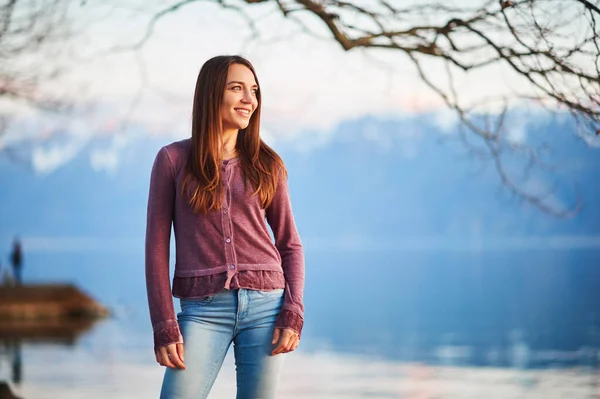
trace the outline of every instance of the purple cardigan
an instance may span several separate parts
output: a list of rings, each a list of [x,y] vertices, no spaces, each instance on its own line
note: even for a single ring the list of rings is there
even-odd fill
[[[294,220],[286,178],[280,179],[271,205],[266,209],[262,209],[258,197],[252,195],[252,188],[249,184],[245,191],[239,158],[223,161],[221,173],[225,193],[221,210],[200,214],[195,213],[182,195],[180,190],[191,143],[190,139],[172,143],[159,150],[152,168],[148,203],[145,254],[146,282],[151,321],[153,326],[155,350],[169,344],[182,341],[173,306],[169,276],[169,259],[171,224],[174,228],[176,256],[172,295],[181,298],[199,298],[216,294],[223,289],[232,289],[244,288],[262,290],[285,288],[283,306],[276,323],[277,327],[291,328],[300,334],[303,326],[304,253]],[[267,220],[273,232],[275,244],[271,238],[267,225]]]

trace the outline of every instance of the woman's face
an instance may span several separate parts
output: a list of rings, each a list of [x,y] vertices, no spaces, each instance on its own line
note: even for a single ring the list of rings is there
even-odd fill
[[[251,70],[245,66],[240,64],[232,64],[229,67],[220,113],[224,131],[244,129],[248,126],[251,117],[258,105],[258,101],[257,97],[258,87],[253,74]]]

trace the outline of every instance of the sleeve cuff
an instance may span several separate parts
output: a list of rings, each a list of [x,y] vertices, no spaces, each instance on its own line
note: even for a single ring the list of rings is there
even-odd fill
[[[294,312],[287,310],[282,310],[279,315],[276,321],[275,326],[277,328],[287,328],[293,330],[301,336],[303,325],[303,318],[298,314]]]
[[[154,350],[155,352],[162,347],[170,344],[177,343],[183,343],[183,339],[178,326],[174,326],[165,328],[158,330],[154,332]]]

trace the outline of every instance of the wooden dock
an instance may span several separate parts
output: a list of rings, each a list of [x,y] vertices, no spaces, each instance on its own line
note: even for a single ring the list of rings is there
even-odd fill
[[[68,339],[90,328],[97,319],[104,318],[109,315],[109,310],[73,285],[65,284],[49,284],[47,285],[0,286],[0,339],[6,339],[12,337],[28,340],[44,337],[48,338],[52,337]]]

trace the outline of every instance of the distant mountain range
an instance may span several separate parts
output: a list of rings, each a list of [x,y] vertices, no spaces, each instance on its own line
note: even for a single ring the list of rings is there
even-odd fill
[[[551,187],[551,177],[558,177],[559,184],[551,193],[554,204],[572,204],[576,186],[583,201],[583,210],[575,218],[559,219],[547,215],[511,194],[502,185],[490,161],[482,161],[463,147],[456,134],[440,127],[431,116],[422,116],[392,119],[365,117],[343,123],[326,135],[309,132],[292,140],[278,140],[273,145],[283,157],[289,171],[291,192],[298,226],[307,245],[347,247],[402,245],[465,246],[492,242],[497,237],[594,236],[600,234],[600,191],[596,174],[600,167],[600,150],[591,148],[571,133],[565,133],[567,122],[550,122],[524,126],[526,141],[538,147],[546,140],[552,147],[540,154],[538,159],[555,163],[559,169],[530,179],[529,188]],[[19,164],[0,158],[0,240],[7,242],[13,235],[53,237],[142,237],[145,226],[145,213],[150,169],[157,150],[172,139],[148,137],[130,143],[119,151],[115,170],[111,173],[96,170],[90,161],[92,154],[110,146],[110,138],[89,141],[72,160],[49,174],[37,174]],[[506,169],[522,174],[525,168],[515,157],[507,157]]]
[[[447,349],[468,345],[474,354],[469,361],[478,364],[489,364],[484,355],[491,351],[507,354],[499,363],[508,363],[511,348],[526,345],[532,349],[577,350],[584,346],[598,347],[598,309],[600,274],[600,192],[596,178],[600,165],[600,154],[567,131],[570,126],[556,122],[535,121],[535,125],[523,126],[517,137],[539,148],[544,140],[553,146],[537,154],[540,160],[558,165],[558,169],[530,180],[539,187],[549,186],[553,176],[560,182],[552,193],[552,201],[568,204],[573,198],[573,187],[577,186],[584,205],[577,217],[565,219],[551,217],[508,193],[489,162],[480,161],[461,144],[457,135],[428,116],[388,119],[366,117],[344,123],[328,133],[306,131],[297,138],[273,142],[288,166],[295,217],[306,251],[306,325],[303,334],[311,345],[350,351],[359,351],[411,360],[431,360],[440,344]],[[137,311],[136,327],[145,335],[149,330],[143,274],[143,245],[150,169],[157,150],[171,139],[147,137],[116,147],[111,138],[89,141],[71,160],[49,174],[37,174],[19,164],[0,160],[0,262],[5,262],[14,233],[25,237],[28,280],[74,281],[108,304],[127,304]],[[505,166],[512,171],[525,171],[517,157],[507,157]]]

